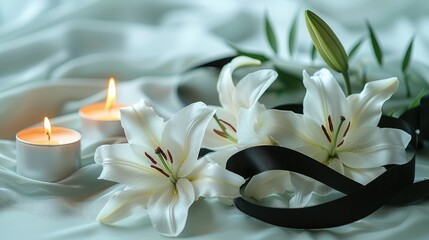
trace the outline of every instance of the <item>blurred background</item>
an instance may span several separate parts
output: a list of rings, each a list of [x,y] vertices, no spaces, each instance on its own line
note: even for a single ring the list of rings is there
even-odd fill
[[[398,93],[399,99],[403,98],[402,105],[406,105],[429,83],[427,63],[429,52],[429,32],[427,28],[429,21],[429,3],[422,0],[354,0],[350,1],[284,0],[211,0],[207,1],[187,0],[77,0],[73,1],[35,0],[6,1],[0,1],[0,102],[0,138],[12,139],[18,130],[38,122],[46,115],[54,119],[54,123],[61,125],[71,125],[76,120],[79,107],[104,99],[107,77],[114,76],[118,82],[118,101],[131,104],[143,98],[155,105],[159,105],[161,114],[167,116],[189,102],[205,96],[208,103],[216,104],[215,80],[203,80],[217,77],[216,72],[204,72],[184,77],[182,73],[193,67],[211,60],[233,55],[237,53],[231,46],[250,52],[260,53],[270,59],[268,65],[277,67],[300,80],[303,68],[313,71],[326,65],[319,56],[311,57],[312,44],[305,25],[304,10],[309,9],[321,16],[333,29],[348,51],[359,41],[363,41],[352,60],[355,73],[355,85],[358,90],[363,76],[366,80],[394,76],[402,79],[401,63],[410,40],[414,39],[410,66],[412,86],[412,96],[406,97],[403,89]],[[268,102],[299,102],[302,97],[302,87],[285,84],[286,98],[269,97]],[[371,24],[383,51],[384,64],[380,67],[373,53],[366,22]],[[266,40],[264,17],[270,19],[280,49],[275,55]],[[295,18],[296,22],[295,46],[292,55],[288,48],[289,36]],[[177,88],[185,84],[184,90],[177,97]]]

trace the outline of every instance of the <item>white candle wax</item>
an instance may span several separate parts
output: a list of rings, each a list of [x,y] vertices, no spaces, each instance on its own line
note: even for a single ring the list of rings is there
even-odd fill
[[[53,127],[49,140],[44,127],[37,127],[35,128],[31,128],[20,131],[16,136],[17,166],[17,173],[23,176],[41,181],[54,182],[64,179],[80,167],[80,141],[81,137],[79,133],[73,130],[65,128]]]
[[[97,103],[90,105],[86,106],[80,109],[81,129],[82,137],[83,141],[88,142],[94,142],[108,138],[113,137],[118,137],[125,136],[124,131],[121,125],[120,120],[120,113],[119,108],[126,106],[117,104],[110,109],[105,109],[105,103]]]

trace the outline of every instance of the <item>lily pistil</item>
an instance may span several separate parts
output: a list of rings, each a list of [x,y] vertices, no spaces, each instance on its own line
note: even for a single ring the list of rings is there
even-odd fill
[[[343,116],[340,116],[340,121],[337,127],[334,130],[334,125],[332,121],[331,115],[329,115],[327,120],[328,124],[328,129],[325,125],[321,125],[321,128],[324,134],[324,135],[330,144],[329,154],[327,159],[323,162],[326,164],[329,164],[329,162],[332,158],[336,158],[337,156],[337,148],[338,148],[344,144],[344,141],[347,134],[349,130],[351,123],[349,120],[347,126],[341,135],[340,134],[342,128],[347,119]]]
[[[169,178],[175,183],[178,179],[174,173],[173,169],[171,165],[172,163],[173,165],[174,160],[169,150],[167,148],[167,154],[163,151],[161,147],[157,147],[154,151],[154,152],[157,156],[159,160],[159,161],[155,160],[155,158],[149,154],[150,153],[145,152],[145,156],[150,160],[152,164],[149,166],[159,172],[168,178]]]

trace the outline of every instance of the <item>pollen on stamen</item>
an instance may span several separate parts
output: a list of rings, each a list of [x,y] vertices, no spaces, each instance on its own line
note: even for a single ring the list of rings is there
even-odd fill
[[[343,140],[335,147],[341,147],[339,146],[343,145],[344,141],[344,138]]]
[[[157,154],[161,154],[164,159],[167,159],[167,157],[163,150],[159,147],[158,146],[155,150],[156,155]]]
[[[149,166],[155,169],[165,176],[169,178],[170,176],[162,169],[156,166],[153,165]]]
[[[231,128],[235,133],[236,131],[236,129],[229,123],[221,119],[218,120],[223,123],[224,124],[225,124]]]
[[[329,128],[332,133],[334,130],[333,125],[330,114],[328,117]]]
[[[145,155],[153,164],[157,164],[157,163],[153,157],[151,156],[146,152],[145,151]]]
[[[173,163],[173,158],[169,150],[167,148],[167,152],[170,162]]]
[[[345,137],[349,130],[351,124],[350,120],[347,126],[345,132],[344,130],[343,139]]]
[[[215,129],[212,130],[218,135],[224,138],[227,138],[226,134],[223,132],[219,130]]]
[[[330,143],[331,141],[331,139],[324,125],[321,125],[321,127],[325,136]]]

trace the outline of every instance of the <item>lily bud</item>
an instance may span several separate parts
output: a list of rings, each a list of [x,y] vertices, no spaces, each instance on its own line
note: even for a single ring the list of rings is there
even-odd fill
[[[314,13],[309,10],[305,10],[305,16],[306,24],[314,45],[317,50],[328,66],[329,66],[334,70],[338,72],[344,73],[348,71],[348,57],[341,43],[335,34],[326,22],[325,22],[318,16]]]

